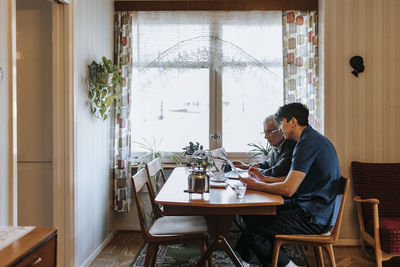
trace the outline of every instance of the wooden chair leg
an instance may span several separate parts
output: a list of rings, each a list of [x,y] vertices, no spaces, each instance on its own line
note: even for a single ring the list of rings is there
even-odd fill
[[[273,248],[272,263],[272,267],[277,267],[278,258],[279,254],[280,248],[283,242],[280,240],[276,240],[275,239]]]
[[[361,250],[361,254],[362,256],[366,256],[365,251],[365,244],[366,244],[364,239],[362,237],[360,238]]]
[[[382,267],[382,252],[380,248],[381,247],[376,246],[375,249],[376,265],[378,267]]]
[[[324,267],[324,260],[322,250],[323,249],[319,246],[314,246],[313,249],[314,249],[314,253],[317,264],[318,267]]]
[[[332,267],[336,267],[336,265],[334,253],[332,244],[330,244],[326,246],[325,247],[328,253],[330,265]]]
[[[202,255],[206,252],[208,244],[208,240],[206,239],[205,239],[201,241],[200,246],[201,253]],[[212,267],[211,258],[212,258],[210,254],[210,257],[205,262],[205,267]]]
[[[152,263],[154,256],[155,253],[156,255],[156,246],[153,244],[148,243],[147,246],[146,254],[145,259],[144,267],[154,266],[152,264]]]
[[[210,267],[214,266],[213,265],[213,259],[212,254],[211,252],[208,258],[209,266]],[[208,234],[206,239],[207,243],[207,249],[210,244],[210,237]]]
[[[159,246],[157,245],[153,245],[155,246],[153,255],[151,265],[152,266],[154,267],[156,262],[157,255],[158,249]]]

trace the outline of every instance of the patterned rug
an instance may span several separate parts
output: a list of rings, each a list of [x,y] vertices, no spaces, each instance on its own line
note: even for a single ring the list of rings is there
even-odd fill
[[[188,267],[195,266],[200,257],[200,250],[198,246],[190,244],[184,244],[186,245],[181,245],[159,246],[155,267]],[[285,245],[282,247],[293,262],[300,266],[310,266],[304,253],[301,247],[293,245]],[[235,266],[228,256],[224,251],[218,251],[213,253],[213,267],[226,267]],[[130,267],[140,267],[144,266],[145,257],[147,246],[144,245],[131,264]],[[240,233],[230,233],[227,238],[227,239],[233,249],[239,237]],[[253,267],[258,265],[249,265]]]

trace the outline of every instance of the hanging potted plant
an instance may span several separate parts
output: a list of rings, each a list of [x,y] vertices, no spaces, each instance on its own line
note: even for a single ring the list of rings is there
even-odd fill
[[[121,106],[120,105],[119,96],[119,92],[121,88],[122,84],[122,78],[118,70],[117,66],[114,65],[111,60],[106,58],[107,57],[102,57],[101,64],[94,61],[88,66],[88,94],[90,105],[91,113],[96,117],[105,120],[109,117],[110,113],[114,106],[114,102],[117,107]]]

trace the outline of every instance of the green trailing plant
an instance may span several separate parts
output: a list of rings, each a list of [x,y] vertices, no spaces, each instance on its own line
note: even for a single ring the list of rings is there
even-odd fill
[[[251,155],[249,159],[251,159],[253,158],[261,155],[268,156],[272,149],[272,147],[268,144],[270,143],[266,143],[265,147],[262,145],[253,143],[249,143],[248,146],[252,147],[252,149],[248,152],[252,154]]]
[[[110,113],[114,106],[120,107],[119,92],[122,86],[122,78],[118,70],[117,66],[114,65],[111,60],[106,58],[107,57],[103,57],[100,63],[93,61],[88,67],[88,88],[89,86],[88,94],[90,105],[91,113],[96,117],[105,120],[110,116]]]

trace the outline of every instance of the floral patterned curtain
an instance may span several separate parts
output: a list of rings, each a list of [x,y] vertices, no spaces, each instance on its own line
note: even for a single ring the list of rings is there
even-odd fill
[[[318,43],[318,16],[317,11],[296,11],[291,10],[287,11],[283,11],[282,19],[283,53],[284,97],[284,103],[300,102],[306,105],[310,109],[309,124],[320,131],[322,127],[321,99],[319,89],[319,66]]]
[[[125,11],[115,12],[114,21],[114,63],[118,66],[123,80],[121,89],[118,93],[120,97],[120,107],[115,109],[114,123],[112,124],[114,128],[114,158],[113,162],[114,176],[114,211],[130,211],[130,205],[132,197],[130,179],[130,169],[129,158],[131,146],[130,118],[129,120],[131,97],[130,87],[132,71],[132,49],[131,45],[132,31],[132,13]]]

